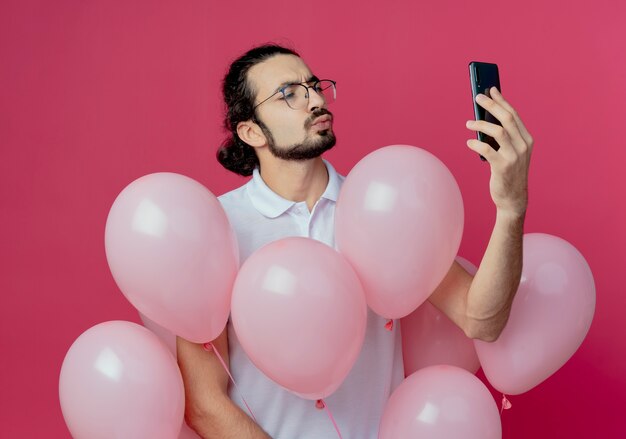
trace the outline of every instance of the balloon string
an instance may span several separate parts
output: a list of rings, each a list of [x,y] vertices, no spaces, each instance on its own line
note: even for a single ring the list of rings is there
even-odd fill
[[[333,416],[326,403],[321,399],[320,399],[316,401],[316,408],[321,409],[325,409],[338,435],[339,439],[342,439],[342,437],[337,424]]]
[[[229,376],[231,380],[235,386],[238,393],[244,404],[248,410],[253,420],[258,424],[258,422],[252,411],[250,407],[243,396],[243,395],[236,382],[230,372],[222,357],[219,352],[215,347],[212,342],[203,344],[204,350],[210,351],[212,350],[217,356],[224,369]]]
[[[502,397],[502,403],[500,413],[501,415],[504,409],[509,410],[512,406],[511,402],[508,400],[505,394],[503,394]]]

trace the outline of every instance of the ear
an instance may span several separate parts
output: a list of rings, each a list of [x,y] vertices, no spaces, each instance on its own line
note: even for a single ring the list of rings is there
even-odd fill
[[[266,138],[258,124],[255,123],[250,120],[247,121],[239,122],[237,126],[237,133],[240,139],[252,147],[261,147],[266,145]]]

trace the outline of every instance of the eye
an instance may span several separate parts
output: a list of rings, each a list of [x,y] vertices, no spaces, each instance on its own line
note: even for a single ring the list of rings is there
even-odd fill
[[[285,87],[282,91],[283,98],[289,101],[296,99],[300,86],[296,85],[291,85],[287,87]]]

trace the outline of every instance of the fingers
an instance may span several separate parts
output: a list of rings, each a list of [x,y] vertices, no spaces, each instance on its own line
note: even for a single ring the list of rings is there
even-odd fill
[[[508,137],[511,141],[506,144],[499,143],[504,153],[509,148],[513,148],[514,151],[520,153],[526,149],[527,145],[525,140],[519,130],[517,122],[513,114],[502,105],[503,101],[497,102],[493,99],[479,93],[476,99],[477,103],[495,117],[501,124],[502,133],[499,128],[493,128],[498,126],[487,122],[482,123],[480,131],[491,125],[491,131],[500,134],[502,138]],[[485,132],[495,138],[497,138],[489,132]],[[497,90],[493,86],[491,90]],[[497,91],[492,95],[498,94]]]
[[[467,142],[467,146],[471,149],[477,153],[481,155],[491,164],[493,164],[499,161],[501,157],[496,150],[495,150],[488,144],[480,141],[476,139],[468,139]]]
[[[526,145],[530,148],[532,148],[534,141],[532,137],[526,128],[519,115],[515,109],[508,103],[496,87],[492,87],[490,90],[490,94],[493,100],[494,101],[501,106],[506,110],[512,115],[514,119],[520,134],[522,137]]]
[[[500,147],[499,151],[500,155],[507,156],[517,155],[516,148],[512,145],[510,136],[509,135],[504,127],[484,121],[475,121],[471,120],[466,122],[466,127],[473,131],[479,131],[492,137],[495,139]]]

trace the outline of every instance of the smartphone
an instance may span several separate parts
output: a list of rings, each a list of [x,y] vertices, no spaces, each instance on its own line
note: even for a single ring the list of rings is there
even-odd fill
[[[501,126],[501,122],[492,115],[476,102],[476,96],[480,93],[490,97],[490,88],[494,86],[501,92],[501,89],[499,77],[498,66],[492,63],[478,62],[473,61],[469,63],[470,79],[475,118],[477,120],[484,120]],[[477,139],[488,144],[496,151],[501,147],[494,138],[479,131],[477,131]],[[480,156],[481,160],[486,160],[481,154]]]

